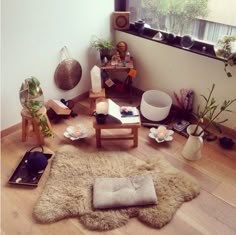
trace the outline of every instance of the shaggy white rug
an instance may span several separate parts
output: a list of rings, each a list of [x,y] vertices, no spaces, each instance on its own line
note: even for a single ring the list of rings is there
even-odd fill
[[[65,146],[56,152],[55,156],[52,160],[52,164],[49,177],[41,196],[35,206],[33,214],[38,221],[44,223],[48,223],[69,217],[78,217],[80,222],[84,224],[89,229],[103,231],[113,229],[125,225],[131,217],[136,217],[146,224],[156,228],[160,228],[167,224],[172,218],[176,211],[183,202],[191,200],[199,194],[200,190],[199,184],[189,175],[174,168],[165,160],[163,156],[157,154],[155,157],[150,157],[147,161],[143,161],[136,158],[125,152],[84,152],[72,146]],[[123,177],[139,175],[151,174],[153,179],[158,200],[158,204],[151,206],[141,206],[118,209],[107,209],[95,210],[92,206],[92,196],[93,184],[96,177]]]

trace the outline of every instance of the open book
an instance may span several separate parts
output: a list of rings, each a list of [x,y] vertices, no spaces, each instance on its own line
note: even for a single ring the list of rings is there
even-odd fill
[[[140,118],[139,113],[136,107],[132,107],[133,113],[133,115],[129,115],[125,116],[121,114],[121,107],[115,103],[115,102],[110,99],[108,99],[108,106],[109,104],[108,113],[108,122],[119,123],[125,124],[140,123]]]

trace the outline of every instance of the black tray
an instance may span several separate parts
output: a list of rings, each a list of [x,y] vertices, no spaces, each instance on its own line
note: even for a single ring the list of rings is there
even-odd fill
[[[45,171],[39,172],[41,173],[34,174],[30,173],[27,168],[26,165],[25,161],[26,161],[28,156],[28,152],[26,152],[23,158],[13,173],[8,182],[8,184],[22,186],[37,187],[39,181],[44,172]],[[44,153],[45,157],[46,156],[49,160],[53,154],[48,153]],[[21,179],[21,180],[18,179],[22,178]]]

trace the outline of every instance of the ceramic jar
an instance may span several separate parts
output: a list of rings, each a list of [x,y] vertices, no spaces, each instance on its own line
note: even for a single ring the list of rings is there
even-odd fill
[[[182,153],[183,157],[187,159],[188,160],[197,160],[201,158],[202,156],[203,138],[201,137],[205,134],[203,132],[200,136],[196,136],[192,135],[193,132],[196,126],[197,125],[189,125],[187,128],[187,132],[189,136],[185,145],[184,146]],[[199,127],[199,134],[202,129],[203,128]]]

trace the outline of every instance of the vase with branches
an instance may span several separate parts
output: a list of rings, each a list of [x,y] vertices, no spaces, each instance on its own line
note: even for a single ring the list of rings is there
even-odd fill
[[[218,120],[218,119],[223,112],[232,112],[229,108],[229,106],[236,101],[236,99],[228,100],[224,100],[222,104],[221,105],[217,104],[215,99],[213,96],[213,92],[215,88],[215,84],[213,84],[211,88],[208,96],[202,95],[200,96],[204,99],[205,103],[205,104],[202,110],[200,109],[200,105],[198,106],[197,111],[197,112],[193,114],[196,119],[196,126],[192,134],[192,135],[196,136],[200,136],[212,125],[220,131],[220,127],[219,124],[221,124],[227,121],[229,119]],[[201,127],[202,131],[199,131],[199,127]]]
[[[201,158],[201,151],[203,144],[203,136],[207,129],[212,125],[217,128],[221,132],[220,125],[229,119],[218,120],[222,113],[227,112],[233,112],[229,108],[236,100],[236,99],[228,100],[224,100],[222,104],[217,104],[215,99],[213,96],[213,92],[215,88],[215,84],[213,84],[209,92],[208,96],[201,95],[205,102],[203,108],[200,108],[200,104],[197,108],[197,111],[192,113],[195,118],[195,124],[192,124],[187,127],[187,132],[189,136],[187,141],[183,149],[182,154],[186,159],[191,160],[196,160]]]

